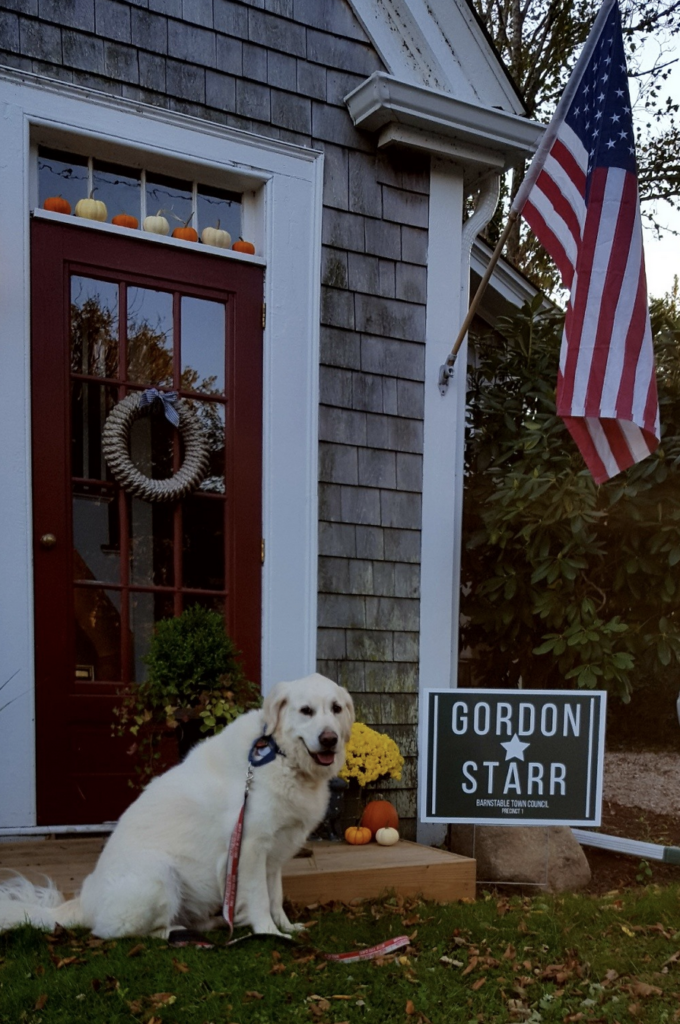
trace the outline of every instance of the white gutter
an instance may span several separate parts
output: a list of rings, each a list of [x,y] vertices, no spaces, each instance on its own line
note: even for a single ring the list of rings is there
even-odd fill
[[[117,822],[105,822],[100,824],[74,825],[42,826],[4,827],[0,828],[0,840],[5,839],[46,836],[53,835],[57,836],[80,835],[91,833],[111,833],[114,829]]]
[[[493,155],[493,162],[506,169],[521,159],[531,158],[545,130],[545,126],[516,114],[458,99],[438,90],[405,82],[381,72],[376,72],[344,98],[355,126],[366,131],[378,131],[396,123],[426,133],[432,139],[437,137],[448,141],[449,150],[452,142],[465,147],[477,147]]]
[[[581,845],[586,845],[635,856],[645,860],[655,860],[673,864],[680,864],[680,848],[663,846],[656,844],[572,828],[573,834]]]

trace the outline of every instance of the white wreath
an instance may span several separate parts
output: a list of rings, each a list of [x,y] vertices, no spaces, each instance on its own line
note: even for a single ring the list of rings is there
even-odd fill
[[[133,392],[119,402],[112,410],[105,423],[102,435],[102,448],[104,456],[114,478],[128,492],[146,501],[170,502],[179,500],[198,487],[207,474],[209,467],[210,451],[207,438],[196,415],[185,401],[172,402],[184,444],[184,462],[176,474],[166,479],[153,479],[142,473],[132,462],[129,452],[130,431],[133,422],[148,411],[153,403],[153,397],[162,398],[167,416],[168,396],[155,392],[150,398],[142,393]],[[168,416],[172,423],[174,417]]]

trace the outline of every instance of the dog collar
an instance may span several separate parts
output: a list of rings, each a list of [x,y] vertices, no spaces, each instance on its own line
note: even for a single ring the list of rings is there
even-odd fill
[[[263,735],[254,741],[251,747],[248,757],[249,762],[254,768],[268,763],[274,760],[277,755],[286,756],[282,750],[281,750],[272,736]]]

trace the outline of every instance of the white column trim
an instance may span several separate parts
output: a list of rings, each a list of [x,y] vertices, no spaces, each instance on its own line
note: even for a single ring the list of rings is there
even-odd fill
[[[0,68],[0,117],[2,125],[0,216],[0,426],[3,487],[0,540],[0,618],[4,640],[0,648],[0,683],[19,671],[1,697],[21,696],[0,714],[0,828],[35,826],[35,767],[30,415],[29,209],[36,196],[31,180],[30,143],[39,135],[54,145],[62,134],[81,139],[109,160],[118,152],[151,154],[157,169],[194,174],[204,168],[209,182],[237,182],[240,189],[252,191],[248,217],[258,249],[266,262],[265,291],[267,322],[264,339],[264,388],[263,531],[267,551],[263,572],[262,631],[262,679],[265,692],[278,680],[307,675],[316,669],[318,389],[321,229],[323,157],[320,153],[191,117],[12,70]]]

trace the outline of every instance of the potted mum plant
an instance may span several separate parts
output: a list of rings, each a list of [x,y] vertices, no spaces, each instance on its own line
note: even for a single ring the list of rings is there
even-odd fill
[[[135,739],[129,751],[140,759],[143,781],[148,781],[160,757],[159,740],[163,732],[174,729],[180,760],[195,743],[205,736],[216,733],[243,712],[260,704],[259,690],[245,676],[236,647],[225,631],[223,617],[217,612],[199,605],[192,605],[179,616],[164,619],[157,622],[148,653],[144,659],[147,670],[147,679],[126,689],[117,710],[119,734],[130,733]]]
[[[404,760],[395,741],[385,734],[376,731],[363,723],[355,722],[352,727],[350,738],[345,748],[345,763],[340,773],[329,781],[330,797],[324,819],[310,836],[310,840],[322,840],[341,841],[346,824],[356,824],[363,815],[365,801],[364,788],[382,779],[401,780],[401,770]]]

